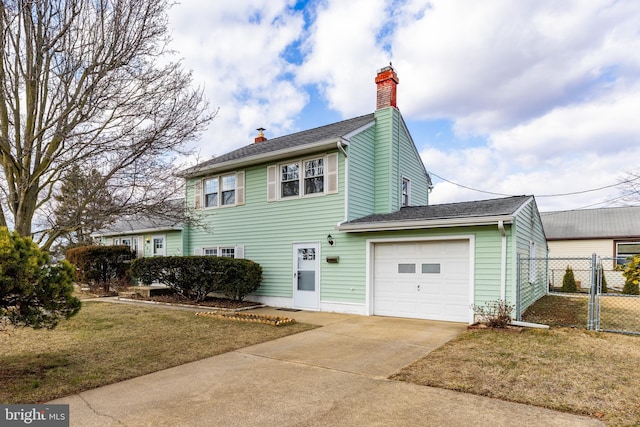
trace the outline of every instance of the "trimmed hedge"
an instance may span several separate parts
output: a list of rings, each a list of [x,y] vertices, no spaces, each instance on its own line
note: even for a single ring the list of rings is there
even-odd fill
[[[168,257],[138,258],[131,264],[131,275],[147,286],[155,281],[165,284],[185,296],[195,301],[203,301],[209,293],[221,293],[229,298],[241,301],[250,293],[258,289],[262,280],[262,269],[260,265],[250,260],[210,256],[170,256]]]
[[[122,245],[117,245],[113,246],[83,246],[69,249],[66,253],[66,259],[76,267],[76,280],[80,283],[85,283],[91,285],[102,285],[107,292],[112,283],[131,282],[128,273],[130,260],[135,259],[136,255],[128,246]]]

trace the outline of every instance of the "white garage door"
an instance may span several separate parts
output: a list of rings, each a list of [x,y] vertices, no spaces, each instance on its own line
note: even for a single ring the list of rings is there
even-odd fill
[[[465,322],[469,322],[470,302],[469,240],[464,240],[388,243],[376,243],[374,249],[374,314],[389,316]]]

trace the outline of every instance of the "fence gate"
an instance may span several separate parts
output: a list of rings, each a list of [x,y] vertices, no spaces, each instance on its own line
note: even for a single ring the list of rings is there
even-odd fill
[[[616,258],[601,258],[595,254],[591,257],[561,258],[530,258],[518,257],[516,300],[516,320],[522,320],[523,313],[545,294],[572,297],[562,308],[568,311],[576,310],[566,318],[566,324],[556,318],[552,321],[563,326],[583,327],[591,330],[632,334],[640,334],[640,296],[622,294],[625,279],[616,267]],[[576,282],[576,292],[568,293],[563,291],[563,280],[569,268]],[[545,323],[544,317],[534,319],[540,323]],[[544,286],[544,293],[540,293],[541,286]],[[578,299],[583,297],[584,301]]]

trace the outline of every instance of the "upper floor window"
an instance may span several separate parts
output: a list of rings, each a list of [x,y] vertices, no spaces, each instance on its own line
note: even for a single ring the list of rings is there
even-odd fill
[[[409,206],[410,204],[410,180],[407,178],[403,177],[402,182],[402,206]]]
[[[195,189],[194,204],[196,209],[205,208],[215,208],[223,206],[231,206],[244,204],[244,172],[236,172],[238,173],[207,178],[195,182]]]
[[[221,177],[222,185],[222,192],[221,205],[231,205],[235,204],[236,183],[236,179],[235,175],[230,175]]]
[[[304,162],[305,166],[305,175],[304,182],[305,194],[323,193],[324,189],[324,158],[310,160]]]
[[[298,160],[267,167],[268,189],[267,199],[271,201],[280,199],[301,197],[314,195],[331,194],[338,192],[338,157],[337,153],[332,153],[321,157]]]
[[[295,162],[297,163],[292,163],[281,166],[281,197],[287,197],[298,196],[300,187],[299,178],[299,163]]]

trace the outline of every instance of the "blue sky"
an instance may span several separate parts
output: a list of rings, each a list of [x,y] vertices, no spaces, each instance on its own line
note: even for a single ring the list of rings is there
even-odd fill
[[[399,75],[398,104],[427,169],[435,174],[431,204],[497,197],[492,193],[508,195],[534,194],[542,211],[640,204],[640,198],[627,197],[615,184],[628,178],[626,173],[639,170],[640,146],[640,2],[636,1],[472,0],[325,0],[321,1],[243,0],[212,2],[208,0],[184,0],[171,9],[172,46],[187,68],[193,70],[194,84],[203,87],[211,107],[220,111],[196,146],[201,161],[253,142],[258,127],[265,127],[268,139],[368,113],[375,109],[375,71],[391,62]]]

